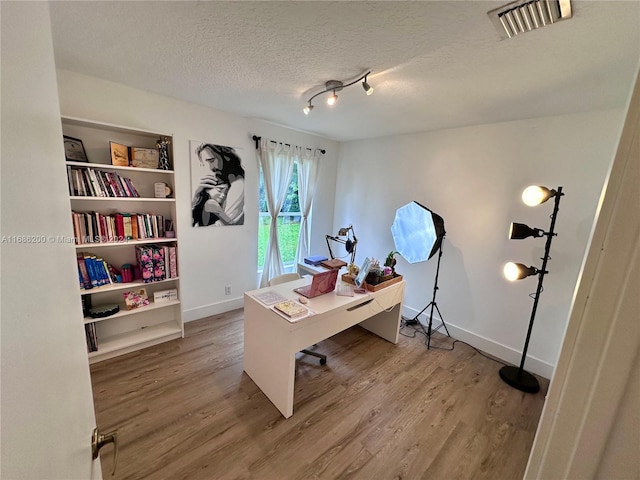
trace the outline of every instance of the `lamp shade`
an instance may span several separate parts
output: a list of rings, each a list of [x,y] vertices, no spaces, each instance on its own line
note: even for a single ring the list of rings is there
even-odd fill
[[[520,223],[513,222],[510,227],[509,238],[512,239],[524,239],[530,237],[539,237],[543,236],[544,232],[540,229],[536,228],[532,228],[524,224]]]
[[[520,263],[516,263],[510,262],[504,265],[503,273],[508,280],[513,281],[525,278],[529,276],[536,275],[539,271],[534,267],[528,267]]]
[[[426,261],[434,255],[441,246],[445,234],[444,221],[441,217],[417,202],[413,201],[397,210],[391,230],[397,252],[410,263]]]

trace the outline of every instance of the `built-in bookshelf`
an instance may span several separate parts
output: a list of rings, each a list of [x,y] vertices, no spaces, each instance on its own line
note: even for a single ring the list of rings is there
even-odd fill
[[[82,302],[89,360],[93,363],[184,336],[180,291],[178,240],[176,228],[175,176],[172,168],[171,135],[70,117],[62,117],[62,126],[64,135],[81,140],[88,161],[67,161],[66,166],[69,185],[70,203],[78,268],[78,299]],[[169,168],[145,168],[112,164],[110,142],[132,147],[154,149],[160,140],[168,141]],[[145,289],[150,304],[127,310],[124,299],[125,293]],[[88,315],[88,305],[94,307],[119,305],[119,311],[97,319]],[[158,185],[166,185],[167,197],[157,196]],[[153,299],[164,292],[173,292],[171,298]]]

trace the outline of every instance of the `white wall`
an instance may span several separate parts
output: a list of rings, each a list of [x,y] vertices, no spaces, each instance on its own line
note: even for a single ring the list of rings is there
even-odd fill
[[[249,119],[118,84],[58,69],[58,86],[62,115],[88,119],[165,133],[173,135],[174,168],[176,172],[177,232],[179,243],[179,261],[184,319],[188,321],[241,307],[243,292],[257,288],[258,166],[253,135],[313,148],[324,148],[327,152],[322,158],[318,208],[313,211],[311,248],[319,248],[332,224],[338,144],[330,140],[288,129],[255,119]],[[191,227],[191,198],[189,140],[207,141],[235,147],[241,156],[246,177],[245,200],[245,222],[243,226],[198,228]],[[232,285],[232,295],[225,296],[224,285]]]
[[[394,246],[390,230],[397,208],[415,199],[443,217],[447,233],[440,271],[437,304],[452,335],[518,365],[524,343],[533,301],[528,295],[536,290],[537,276],[511,284],[502,277],[502,265],[510,260],[540,267],[544,249],[544,238],[515,241],[507,239],[510,222],[516,221],[547,230],[553,206],[551,201],[534,208],[526,207],[520,200],[521,190],[531,184],[564,188],[551,255],[529,347],[526,369],[550,378],[560,350],[575,284],[590,233],[596,207],[606,174],[612,161],[624,118],[624,110],[604,111],[342,143],[340,149],[334,226],[352,223],[358,234],[358,262],[367,255],[382,259]],[[405,314],[412,317],[432,300],[437,256],[427,262],[410,265],[401,257],[396,268],[407,280]]]
[[[8,479],[80,479],[101,478],[100,461],[92,462],[90,440],[95,423],[89,369],[80,303],[74,245],[57,239],[73,237],[66,177],[48,6],[45,2],[1,2],[2,38],[1,156],[2,160],[1,191],[1,348],[1,444],[0,477]]]

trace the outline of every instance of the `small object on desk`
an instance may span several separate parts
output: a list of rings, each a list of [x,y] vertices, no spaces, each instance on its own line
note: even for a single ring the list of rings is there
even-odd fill
[[[314,256],[305,257],[304,259],[304,263],[311,265],[316,266],[320,265],[322,262],[327,260],[329,259],[325,256],[319,255],[312,255]]]
[[[268,306],[272,305],[276,303],[285,301],[287,298],[274,291],[268,290],[255,295],[255,298],[262,302],[264,304]]]
[[[337,292],[337,295],[344,296],[348,296],[353,297],[355,293],[355,292],[354,288],[350,285],[346,285],[342,284],[343,285],[338,285],[336,292]]]
[[[343,267],[343,266],[347,266],[347,263],[339,259],[333,259],[329,260],[325,260],[319,264],[329,269],[339,269]]]
[[[296,318],[304,315],[308,313],[308,309],[293,300],[286,300],[286,301],[275,304],[274,308],[280,312],[291,318]]]
[[[308,300],[303,296],[299,296],[298,299],[299,302],[303,304],[307,304],[308,302]]]

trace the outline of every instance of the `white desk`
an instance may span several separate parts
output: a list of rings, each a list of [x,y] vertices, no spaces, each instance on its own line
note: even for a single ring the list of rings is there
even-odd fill
[[[298,295],[292,289],[311,283],[311,277],[244,293],[244,370],[282,414],[286,419],[293,414],[295,358],[297,352],[357,324],[394,344],[398,342],[401,313],[405,282],[400,282],[375,292],[369,292],[351,297],[330,293],[309,300],[306,306],[316,314],[296,320],[286,319],[255,298],[256,293],[272,290],[289,299],[297,299]]]

